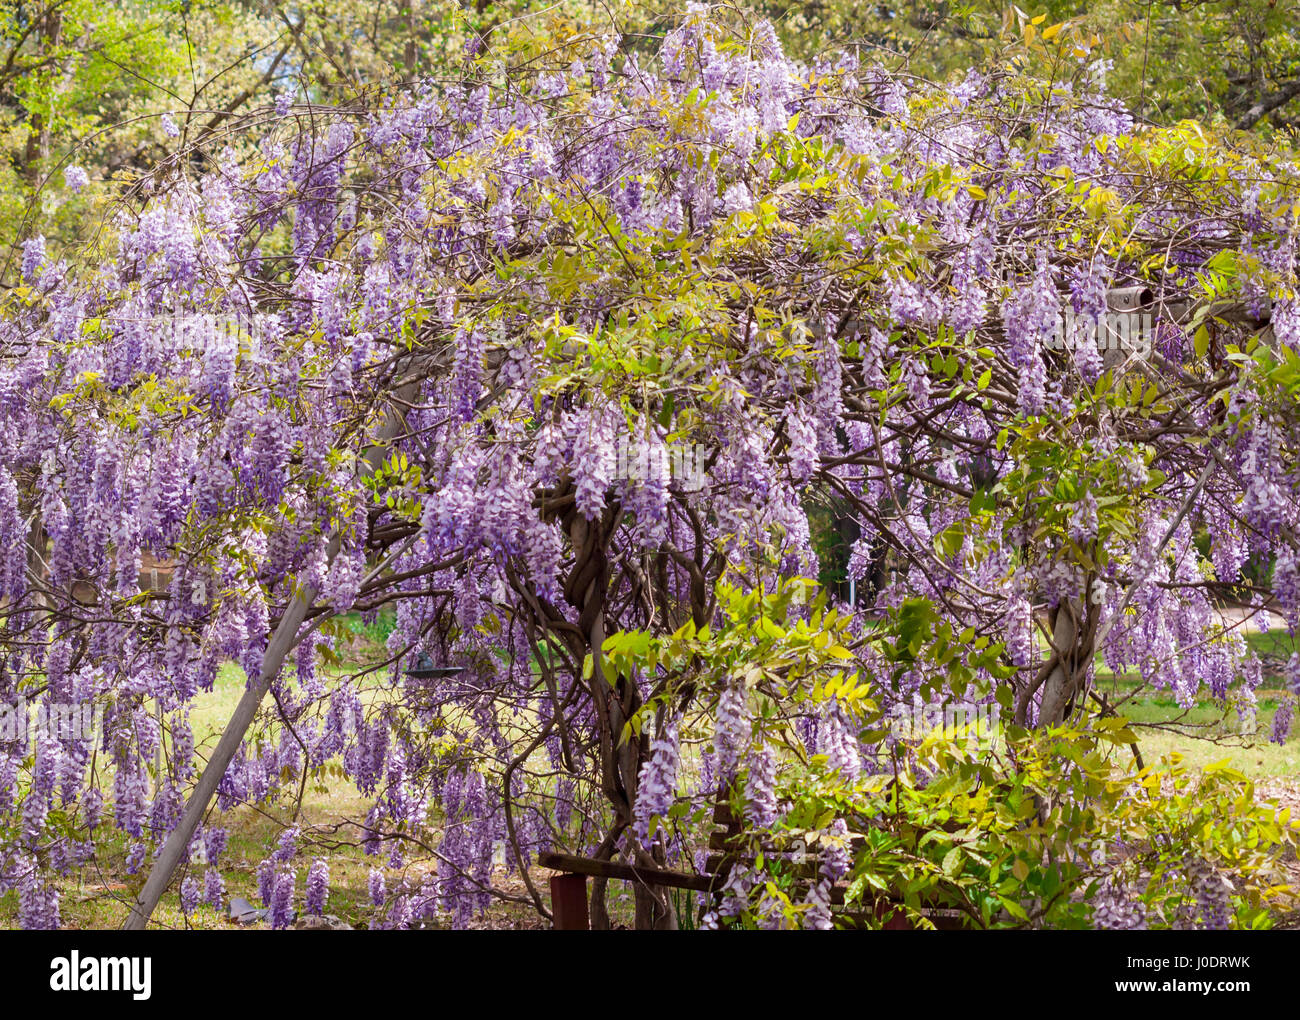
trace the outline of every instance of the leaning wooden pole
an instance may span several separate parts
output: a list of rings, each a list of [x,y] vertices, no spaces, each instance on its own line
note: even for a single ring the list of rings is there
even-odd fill
[[[143,930],[167,887],[207,808],[253,720],[273,678],[277,676],[316,593],[309,585],[294,596],[281,619],[266,652],[261,673],[256,682],[249,684],[230,719],[215,750],[190,796],[180,823],[168,837],[123,928],[127,930]]]
[[[318,592],[309,585],[299,589],[287,606],[268,645],[259,677],[247,687],[187,802],[181,821],[168,837],[122,929],[143,931],[181,861],[219,785],[253,721],[273,679],[277,677]],[[399,410],[386,415],[375,445],[368,450],[358,470],[363,477],[371,474],[378,467],[390,441],[399,436],[405,420]],[[394,393],[393,406],[408,402],[417,394],[418,380],[407,383]],[[327,549],[327,562],[332,563],[341,548],[342,537],[336,535]]]

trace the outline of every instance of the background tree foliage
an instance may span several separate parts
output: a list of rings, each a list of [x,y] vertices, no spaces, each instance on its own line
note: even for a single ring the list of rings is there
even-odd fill
[[[662,1],[595,4],[581,0],[454,3],[449,0],[383,0],[363,5],[236,0],[48,0],[36,3],[8,1],[0,5],[0,141],[7,157],[0,175],[0,221],[7,246],[6,278],[12,278],[14,242],[37,229],[52,238],[73,240],[80,224],[94,221],[95,202],[120,193],[186,139],[281,91],[315,103],[348,103],[407,82],[453,76],[469,57],[497,51],[514,63],[521,40],[579,36],[595,15],[621,29],[623,49],[652,53],[681,15],[679,5]],[[804,60],[845,44],[889,69],[940,81],[974,66],[989,68],[1014,62],[1065,80],[1098,54],[1114,62],[1107,88],[1142,119],[1165,125],[1190,117],[1208,124],[1292,136],[1300,118],[1300,0],[1046,0],[1021,7],[994,0],[914,0],[876,3],[828,2],[713,5],[714,18],[747,33],[759,17],[770,17],[790,56]],[[89,192],[74,196],[61,174],[68,165],[84,166],[93,185]],[[166,112],[182,131],[174,137],[162,114]],[[1069,48],[1042,44],[1069,38]]]
[[[1293,128],[1300,109],[1294,102],[1300,95],[1300,43],[1295,32],[1300,7],[1292,0],[1048,0],[1018,5],[992,0],[914,0],[878,3],[775,3],[763,5],[780,27],[792,51],[806,56],[837,40],[856,40],[872,58],[930,79],[1006,57],[1063,22],[1088,33],[1089,47],[1115,62],[1110,91],[1144,117],[1163,124],[1190,117],[1224,121],[1247,130],[1266,120],[1274,126]],[[1044,19],[1038,26],[1026,27],[1041,15]]]

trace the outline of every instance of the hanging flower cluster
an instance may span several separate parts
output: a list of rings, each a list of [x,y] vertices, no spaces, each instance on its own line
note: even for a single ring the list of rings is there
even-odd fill
[[[133,871],[175,830],[202,761],[189,713],[229,663],[274,694],[220,783],[216,807],[272,806],[325,765],[338,765],[369,803],[362,820],[378,925],[407,926],[441,915],[463,925],[490,902],[495,877],[556,846],[682,862],[693,849],[650,825],[675,803],[734,796],[749,827],[779,827],[781,757],[754,680],[738,669],[702,690],[654,664],[625,674],[603,662],[606,638],[640,629],[664,635],[715,621],[719,579],[762,593],[823,567],[808,515],[826,505],[854,533],[858,669],[892,670],[866,632],[868,618],[917,622],[923,604],[996,658],[969,670],[980,699],[1010,687],[1019,722],[1053,722],[1085,701],[1085,680],[1068,666],[1102,651],[1113,670],[1134,667],[1185,703],[1236,681],[1244,648],[1223,633],[1210,593],[1263,563],[1291,628],[1300,614],[1295,398],[1275,364],[1294,360],[1295,238],[1287,169],[1166,131],[1141,133],[1087,74],[1071,90],[974,72],[957,88],[915,84],[841,53],[807,66],[786,59],[770,24],[737,38],[693,5],[652,62],[618,50],[617,39],[576,34],[500,79],[471,60],[462,82],[391,93],[379,107],[287,118],[294,96],[224,127],[207,159],[168,163],[106,229],[103,257],[71,267],[29,237],[0,328],[0,705],[100,708],[97,726],[0,736],[0,889],[17,889],[24,925],[58,924],[57,879],[125,838]],[[1183,360],[1085,358],[1052,344],[1061,311],[1101,312],[1111,290],[1142,284]],[[1195,318],[1199,268],[1246,244],[1269,255],[1250,286],[1279,299],[1277,320]],[[835,701],[785,733],[850,779],[878,768],[892,748],[867,742]],[[331,676],[314,658],[340,634],[332,614],[393,611],[386,675]],[[258,875],[275,926],[291,923],[306,830],[268,856]],[[223,836],[213,827],[189,840],[182,906],[221,901]],[[1042,614],[1073,621],[1077,654],[1043,666],[1032,624]],[[930,699],[933,678],[901,667],[881,695],[883,710]],[[304,591],[312,607],[283,663],[270,639]],[[306,867],[304,910],[324,909],[330,872],[320,858]],[[627,724],[669,687],[676,693],[654,738]],[[1247,219],[1233,180],[1198,172],[1218,159],[1255,181]],[[441,670],[433,681],[405,672],[421,651]],[[830,901],[817,885],[806,916],[823,927]]]

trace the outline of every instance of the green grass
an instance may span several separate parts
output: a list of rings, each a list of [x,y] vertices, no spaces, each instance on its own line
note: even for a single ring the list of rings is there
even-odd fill
[[[72,871],[62,883],[60,910],[65,928],[116,928],[126,919],[129,904],[143,882],[148,867],[133,876],[125,873],[126,842],[120,835],[102,846],[96,864]],[[284,826],[293,822],[290,805],[277,804],[260,808],[241,807],[214,817],[212,823],[228,828],[229,840],[220,865],[228,892],[258,905],[256,870]],[[355,846],[358,834],[352,826],[343,826],[333,838],[340,844],[328,852],[331,881],[327,911],[356,925],[367,923],[372,914],[367,887],[369,869],[380,862]],[[198,695],[191,717],[196,742],[202,751],[213,747],[245,688],[245,674],[237,667],[229,664],[220,670],[212,691]],[[319,785],[308,780],[298,823],[304,826],[338,826],[346,819],[364,818],[367,802],[345,781]],[[165,928],[186,927],[176,892],[164,896],[154,916],[154,926]],[[189,926],[207,928],[237,927],[220,912],[205,906],[188,919]],[[0,927],[15,927],[18,906],[16,892],[0,896]],[[299,878],[300,893],[307,862],[303,862]],[[194,877],[202,884],[201,872]]]
[[[1300,776],[1300,719],[1288,743],[1280,747],[1267,740],[1283,684],[1267,674],[1258,694],[1255,734],[1240,733],[1233,707],[1202,701],[1184,711],[1167,692],[1146,689],[1136,674],[1114,676],[1098,660],[1095,689],[1113,703],[1125,698],[1121,711],[1133,722],[1147,764],[1176,751],[1194,768],[1225,760],[1254,780],[1293,779]],[[256,867],[274,844],[283,827],[295,821],[319,837],[328,832],[329,848],[319,851],[329,860],[331,883],[327,911],[358,927],[367,926],[375,912],[369,901],[367,885],[370,868],[387,861],[364,855],[356,844],[360,833],[346,821],[363,818],[368,805],[345,779],[307,782],[299,817],[292,818],[292,802],[237,808],[212,820],[229,830],[229,843],[220,865],[229,895],[239,895],[258,906]],[[134,876],[125,874],[126,842],[119,837],[101,848],[96,864],[73,871],[61,882],[61,911],[65,928],[118,928],[148,869]],[[221,669],[213,690],[197,697],[190,721],[201,752],[211,750],[245,689],[245,674],[233,664]],[[332,675],[350,674],[387,657],[384,644],[394,625],[390,615],[364,625],[356,615],[345,619],[344,639],[335,647],[339,662],[326,670]],[[154,915],[156,928],[234,928],[223,912],[204,906],[188,919],[182,916],[176,893],[167,894]],[[1282,631],[1249,633],[1245,637],[1255,652],[1287,660],[1295,643]],[[512,905],[494,909],[485,924],[510,927],[537,924],[528,908]],[[631,901],[617,882],[610,887],[610,911],[617,918],[631,920]],[[16,926],[17,896],[12,892],[0,897],[0,927]],[[299,896],[309,860],[303,860],[299,872]],[[390,886],[397,874],[387,871]]]
[[[1107,669],[1098,655],[1095,689],[1133,723],[1143,755],[1148,763],[1177,751],[1193,768],[1224,761],[1256,780],[1271,778],[1294,779],[1300,776],[1300,710],[1290,736],[1283,746],[1269,740],[1277,707],[1285,695],[1283,678],[1266,667],[1262,684],[1256,691],[1256,711],[1253,732],[1247,732],[1232,701],[1238,688],[1230,689],[1228,702],[1220,704],[1201,698],[1191,709],[1183,709],[1168,691],[1151,690],[1136,673],[1117,676]],[[1285,661],[1295,649],[1295,641],[1282,629],[1265,633],[1250,631],[1243,634],[1248,646],[1259,656],[1270,655]]]
[[[366,856],[359,847],[360,832],[354,823],[364,818],[370,803],[340,774],[321,780],[309,779],[304,788],[300,814],[293,816],[296,798],[289,797],[256,807],[244,806],[211,817],[209,823],[227,828],[230,837],[219,866],[226,885],[226,901],[235,894],[260,907],[256,870],[287,825],[298,823],[321,848],[304,853],[298,872],[298,908],[311,856],[326,856],[331,873],[326,911],[357,927],[366,927],[377,914],[369,899],[368,880],[372,867],[383,867],[390,888],[404,874],[387,869],[387,857]],[[127,841],[119,833],[100,846],[95,864],[72,871],[60,882],[60,910],[64,927],[75,929],[110,929],[120,927],[147,874],[147,865],[134,876],[125,873]],[[229,663],[220,669],[212,691],[197,696],[190,717],[196,745],[203,758],[215,745],[246,687],[246,676],[240,668]],[[364,624],[356,613],[343,619],[343,640],[336,642],[337,664],[322,668],[329,676],[348,675],[389,657],[384,645],[395,624],[391,613]],[[226,911],[203,906],[187,919],[183,916],[176,891],[165,894],[153,916],[152,927],[221,929],[241,927],[228,920]],[[483,926],[504,927],[537,926],[536,914],[516,903],[492,907]],[[0,928],[16,928],[18,905],[16,892],[0,896]],[[632,911],[611,889],[611,915]],[[371,675],[364,686],[378,687],[387,674]],[[546,872],[534,876],[544,889]],[[194,874],[202,886],[201,871]]]

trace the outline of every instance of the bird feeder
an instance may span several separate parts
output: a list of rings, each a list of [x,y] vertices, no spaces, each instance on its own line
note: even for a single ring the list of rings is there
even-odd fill
[[[442,667],[435,665],[432,658],[427,651],[422,651],[417,655],[415,663],[407,668],[405,672],[407,676],[417,680],[429,680],[454,676],[464,672],[464,667]]]

